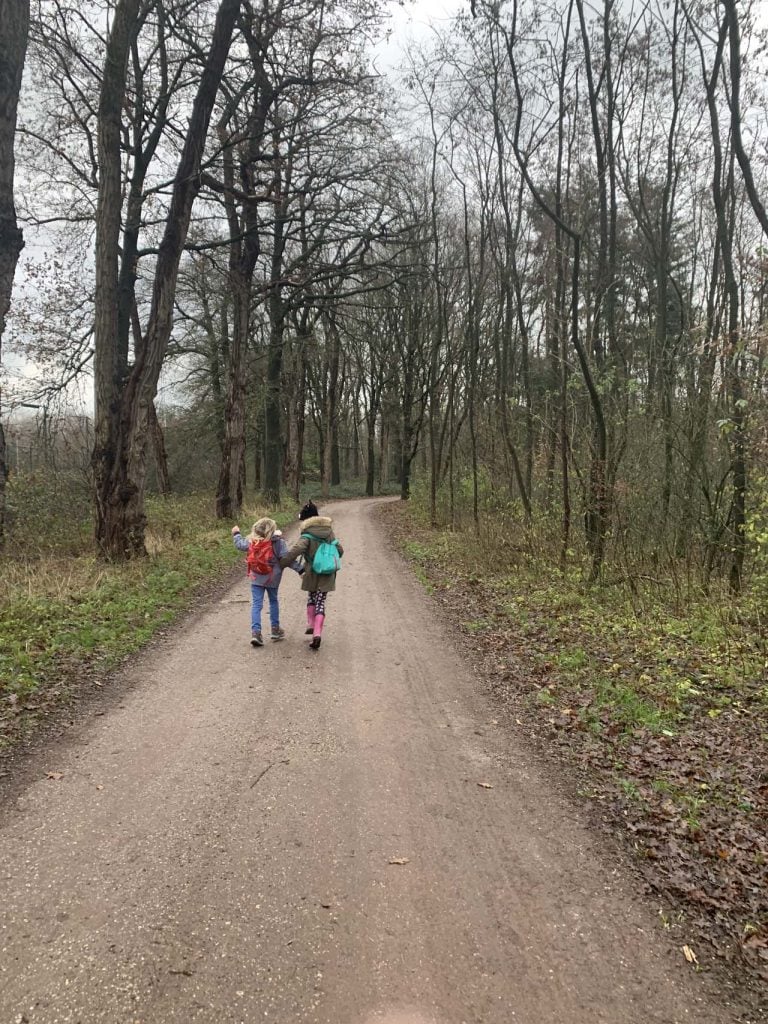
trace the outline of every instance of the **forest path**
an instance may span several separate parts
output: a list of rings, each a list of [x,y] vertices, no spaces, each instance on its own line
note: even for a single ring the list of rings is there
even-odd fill
[[[522,735],[499,723],[481,683],[457,653],[418,584],[393,555],[374,516],[376,501],[329,506],[346,551],[338,591],[329,597],[326,635],[319,653],[309,652],[304,633],[304,602],[293,573],[287,573],[280,591],[286,641],[251,649],[246,580],[125,672],[119,702],[89,717],[68,741],[33,755],[26,786],[1,806],[0,829],[0,1022],[143,1024],[257,1022],[331,1024],[721,1024],[736,1018],[707,998],[704,979],[693,977],[678,950],[672,955],[656,919],[572,808],[537,772]]]

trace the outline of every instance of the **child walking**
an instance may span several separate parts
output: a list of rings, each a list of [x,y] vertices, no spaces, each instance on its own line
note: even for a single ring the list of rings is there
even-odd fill
[[[307,635],[312,634],[310,648],[315,651],[319,649],[325,620],[327,594],[335,589],[336,572],[321,574],[316,573],[312,567],[313,560],[319,546],[326,542],[335,542],[339,556],[343,555],[343,547],[335,537],[331,517],[319,515],[316,506],[309,501],[300,512],[302,523],[302,535],[280,560],[280,564],[284,568],[297,558],[304,557],[305,571],[302,578],[302,591],[308,592],[306,612],[307,616]]]
[[[271,636],[272,641],[282,640],[286,634],[280,625],[279,614],[278,589],[284,567],[290,566],[300,573],[304,571],[299,562],[289,558],[284,565],[280,563],[289,550],[274,520],[264,517],[255,522],[248,537],[241,537],[239,525],[232,528],[233,541],[238,550],[247,552],[248,576],[251,582],[252,603],[251,612],[251,646],[258,647],[265,645],[261,624],[261,616],[265,593],[269,597]]]

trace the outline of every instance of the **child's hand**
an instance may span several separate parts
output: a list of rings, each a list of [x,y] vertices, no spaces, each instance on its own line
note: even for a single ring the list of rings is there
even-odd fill
[[[233,536],[240,533],[240,527],[236,525],[234,527],[233,525],[231,532]]]

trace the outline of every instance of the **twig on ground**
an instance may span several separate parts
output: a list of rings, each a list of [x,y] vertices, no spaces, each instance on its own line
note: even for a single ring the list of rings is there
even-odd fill
[[[252,783],[250,787],[251,789],[255,787],[267,773],[270,770],[278,764],[286,765],[290,764],[290,760],[280,760],[267,765]]]

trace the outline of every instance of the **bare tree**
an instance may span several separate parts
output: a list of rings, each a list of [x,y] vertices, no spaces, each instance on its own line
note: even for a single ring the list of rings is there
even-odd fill
[[[120,376],[116,298],[118,286],[117,254],[120,220],[119,184],[121,111],[126,91],[126,68],[131,42],[137,28],[138,0],[119,0],[109,38],[99,108],[99,150],[100,156],[99,211],[97,220],[95,354],[96,441],[93,459],[96,496],[96,537],[103,555],[113,558],[130,558],[144,553],[145,510],[144,502],[151,409],[171,332],[178,270],[194,202],[201,186],[200,173],[209,124],[240,8],[240,0],[221,0],[199,82],[175,175],[152,285],[152,297],[148,323],[142,343],[126,376]]]
[[[24,244],[22,232],[17,223],[14,196],[15,162],[14,158],[18,103],[27,45],[29,24],[29,0],[0,0],[0,367],[2,363],[2,341],[10,302],[17,263]],[[0,385],[0,547],[5,541],[5,495],[7,474],[5,437],[2,422],[2,391]]]
[[[758,191],[754,177],[751,162],[744,145],[742,131],[741,89],[742,71],[741,40],[741,29],[737,3],[733,0],[722,0],[722,5],[725,15],[725,25],[728,31],[730,63],[730,93],[731,129],[734,150],[742,172],[749,200],[762,229],[764,235],[768,237],[768,213]]]

